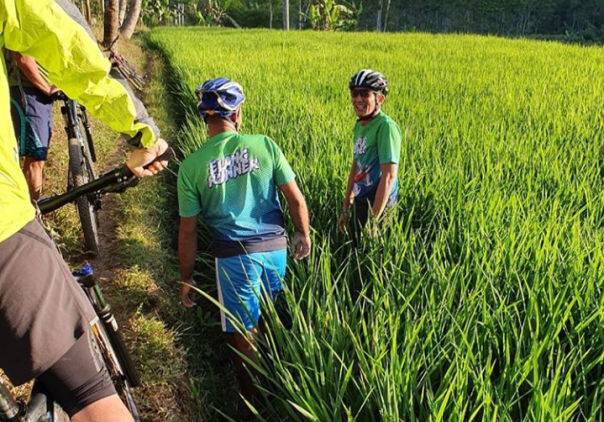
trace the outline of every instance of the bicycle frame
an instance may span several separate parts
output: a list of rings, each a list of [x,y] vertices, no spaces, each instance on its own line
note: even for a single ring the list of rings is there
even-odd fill
[[[80,271],[85,271],[84,275],[74,274],[74,276],[86,293],[95,310],[101,324],[103,325],[113,347],[118,356],[116,356],[123,366],[125,375],[132,387],[136,387],[140,385],[140,378],[137,372],[130,356],[125,347],[124,342],[120,333],[118,324],[111,310],[111,307],[104,297],[97,281],[91,270],[85,267]]]
[[[38,422],[45,416],[45,422],[55,422],[54,407],[54,402],[49,399],[47,395],[39,391],[33,394],[28,404],[21,402],[16,402],[12,397],[4,385],[0,382],[0,401],[9,407],[9,412],[5,412],[0,404],[0,421],[11,422]]]
[[[73,201],[79,197],[95,193],[101,195],[112,192],[120,192],[128,188],[136,185],[139,181],[128,167],[125,165],[106,172],[93,181],[59,195],[43,199],[37,203],[39,209],[42,214],[47,214]],[[160,156],[153,161],[160,161],[169,160],[173,158],[176,153],[170,148]],[[144,167],[147,168],[151,163]]]
[[[128,187],[132,186],[138,181],[127,166],[108,171],[94,180],[86,184],[68,191],[62,194],[41,200],[37,204],[39,209],[42,214],[47,214],[73,201],[82,196],[93,194],[103,195],[109,192],[118,192]]]
[[[86,108],[75,101],[65,97],[63,98],[64,104],[61,108],[61,110],[65,123],[65,129],[69,138],[81,139],[83,143],[84,141],[78,121],[81,121],[85,132],[85,137],[90,153],[91,158],[93,163],[96,162],[96,155],[88,118],[86,111]]]

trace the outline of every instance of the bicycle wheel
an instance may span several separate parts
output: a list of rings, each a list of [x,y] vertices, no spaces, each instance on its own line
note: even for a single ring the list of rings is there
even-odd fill
[[[78,187],[86,183],[95,179],[94,170],[92,166],[92,161],[88,152],[86,143],[77,138],[69,138],[69,165],[70,179],[73,187]],[[98,255],[99,247],[98,222],[97,211],[93,200],[87,196],[79,198],[75,201],[83,231],[84,237],[85,252],[89,257],[93,258]]]
[[[144,78],[138,71],[124,56],[120,56],[121,63],[124,69],[129,72],[132,76],[132,77],[144,82]]]
[[[141,76],[136,73],[132,73],[132,72],[125,68],[121,64],[117,64],[117,68],[121,75],[127,80],[131,87],[132,87],[140,92],[142,92],[144,88],[144,80]]]
[[[98,346],[103,357],[107,369],[119,396],[134,418],[135,422],[141,422],[140,415],[137,408],[135,400],[131,392],[131,384],[127,375],[123,361],[115,346],[101,321],[92,326],[92,330]]]

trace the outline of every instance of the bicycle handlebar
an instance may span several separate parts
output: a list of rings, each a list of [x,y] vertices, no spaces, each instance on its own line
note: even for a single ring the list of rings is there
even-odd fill
[[[129,187],[133,180],[134,175],[127,165],[122,166],[106,172],[96,179],[92,181],[62,194],[40,200],[37,204],[41,214],[46,214],[56,210],[82,196],[88,195],[97,192],[110,192]],[[151,162],[143,167],[146,169],[155,162],[159,161],[170,160],[175,156],[174,150],[169,147],[166,151]]]

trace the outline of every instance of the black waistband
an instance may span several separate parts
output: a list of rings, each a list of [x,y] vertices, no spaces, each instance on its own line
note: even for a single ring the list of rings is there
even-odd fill
[[[287,237],[284,235],[268,239],[257,241],[232,241],[214,240],[212,245],[215,258],[225,258],[243,254],[274,251],[287,248]]]

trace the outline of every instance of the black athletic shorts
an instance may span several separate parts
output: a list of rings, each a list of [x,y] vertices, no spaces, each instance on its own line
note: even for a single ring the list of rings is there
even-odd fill
[[[354,204],[354,212],[349,224],[349,228],[351,233],[354,247],[358,246],[361,238],[361,234],[363,229],[367,223],[370,215],[371,209],[373,206],[377,192],[377,187],[362,198],[356,198]],[[390,195],[384,213],[386,213],[392,206],[396,204],[398,197]]]
[[[101,358],[91,342],[91,323],[96,320],[96,315],[87,298],[45,231],[35,219],[12,236],[0,243],[0,337],[2,344],[0,348],[0,366],[14,385],[20,385],[38,376],[43,386],[68,414],[72,415],[97,400],[115,394],[115,390]]]
[[[103,398],[116,394],[115,388],[103,361],[101,353],[93,338],[90,329],[54,365],[37,378],[44,388],[70,417],[91,404]]]
[[[91,323],[96,320],[96,315],[84,292],[76,281],[47,234],[37,221],[33,220],[18,232],[0,243],[0,366],[14,385],[20,385],[40,375],[52,366],[90,329]]]

